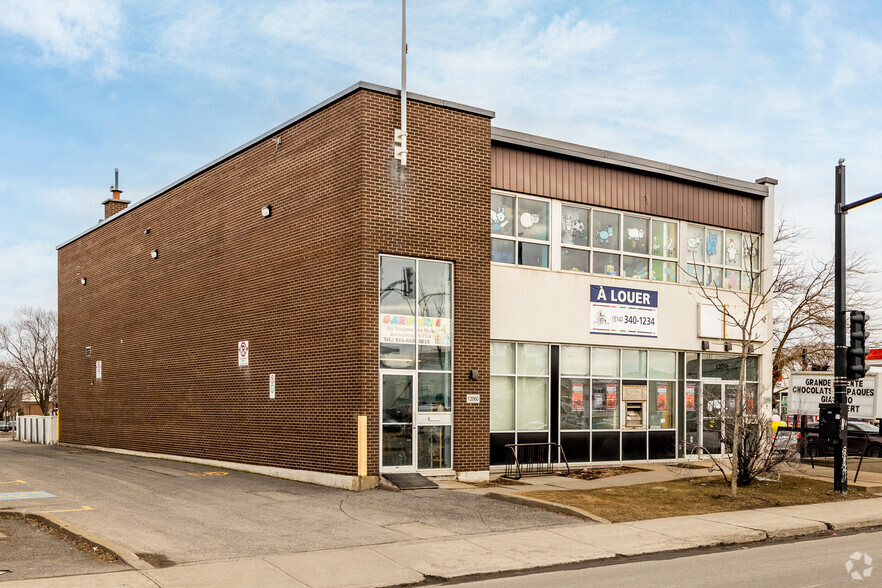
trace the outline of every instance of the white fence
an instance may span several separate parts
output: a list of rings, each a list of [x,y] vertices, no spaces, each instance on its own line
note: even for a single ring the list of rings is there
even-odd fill
[[[16,428],[15,439],[20,441],[44,444],[54,444],[58,442],[58,416],[17,416],[16,421]]]

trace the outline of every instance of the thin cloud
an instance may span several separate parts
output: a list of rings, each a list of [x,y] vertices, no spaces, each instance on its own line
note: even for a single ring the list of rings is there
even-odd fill
[[[42,50],[41,62],[51,66],[68,66],[88,63],[93,65],[95,75],[100,78],[115,76],[122,62],[117,47],[122,18],[119,3],[114,0],[6,0],[0,13],[0,28],[11,34],[32,41]]]

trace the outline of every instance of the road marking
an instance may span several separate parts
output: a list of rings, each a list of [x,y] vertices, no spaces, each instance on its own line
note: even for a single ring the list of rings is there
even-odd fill
[[[95,510],[91,507],[85,505],[78,509],[60,510],[40,511],[38,512],[45,513],[62,513],[69,512],[88,511]]]
[[[14,481],[10,481],[0,482],[0,484],[9,484],[18,483],[25,484],[26,482],[22,480],[12,480]]]
[[[224,476],[228,475],[228,472],[224,472],[210,471],[212,472],[188,473],[188,475],[193,476]]]
[[[30,492],[8,493],[0,493],[0,500],[8,500],[25,499],[42,498],[55,497],[57,496],[44,491],[34,491]]]

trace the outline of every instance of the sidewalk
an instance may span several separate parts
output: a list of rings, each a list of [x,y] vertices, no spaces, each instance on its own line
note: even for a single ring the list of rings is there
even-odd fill
[[[719,513],[613,524],[577,524],[510,532],[498,532],[464,538],[437,538],[390,543],[371,546],[179,565],[170,568],[154,569],[144,564],[143,569],[95,575],[37,579],[6,583],[10,587],[139,587],[260,586],[264,588],[279,586],[339,587],[348,586],[384,586],[415,583],[428,579],[443,580],[476,574],[516,571],[534,568],[722,545],[754,543],[766,540],[802,536],[825,532],[882,526],[882,498],[856,501]]]

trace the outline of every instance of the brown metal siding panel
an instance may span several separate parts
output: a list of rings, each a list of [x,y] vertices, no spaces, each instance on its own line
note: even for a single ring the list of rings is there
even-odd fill
[[[625,170],[610,168],[505,146],[492,147],[493,187],[508,190],[591,205],[641,213],[742,230],[758,231],[762,225],[762,199]]]

